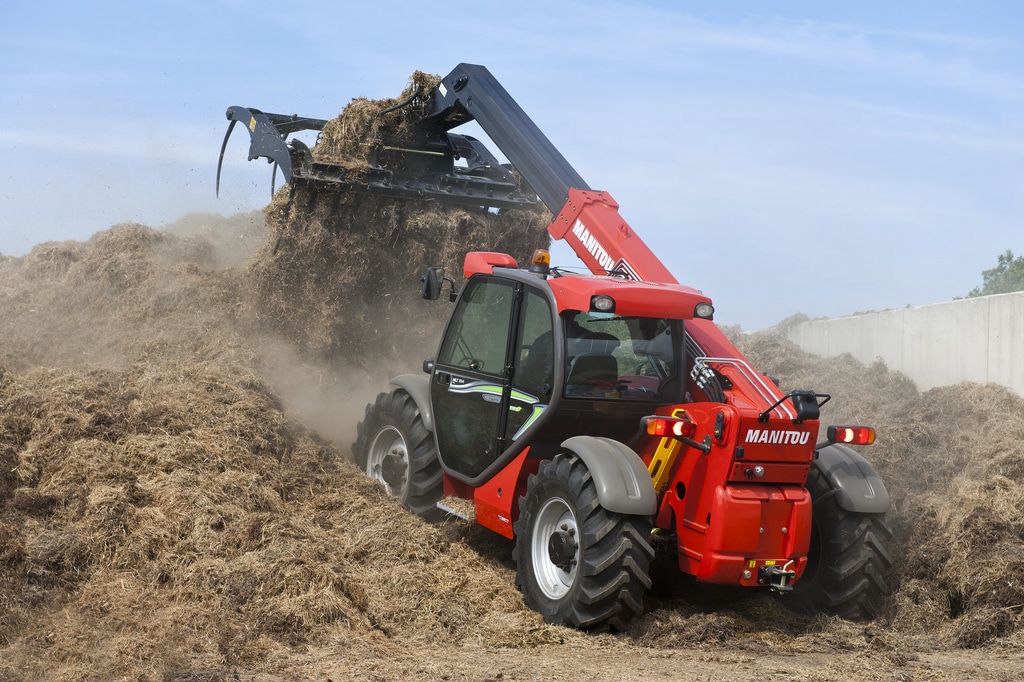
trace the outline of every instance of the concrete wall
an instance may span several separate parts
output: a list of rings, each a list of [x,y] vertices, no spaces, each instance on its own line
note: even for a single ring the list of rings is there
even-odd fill
[[[809,352],[828,357],[849,353],[865,364],[881,358],[890,369],[901,371],[915,381],[920,390],[965,381],[1001,384],[1024,396],[1024,291],[833,319],[815,320],[797,325],[787,331],[786,336]]]

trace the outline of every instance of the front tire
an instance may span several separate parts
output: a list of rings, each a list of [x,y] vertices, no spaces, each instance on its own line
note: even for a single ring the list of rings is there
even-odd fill
[[[785,603],[793,610],[804,613],[822,612],[849,620],[868,620],[875,617],[890,592],[884,577],[893,564],[887,546],[893,534],[881,513],[850,512],[840,506],[826,476],[816,467],[812,467],[806,486],[812,497],[813,510],[812,533],[807,565],[802,577],[794,583],[792,592],[784,596]]]
[[[382,484],[389,495],[395,497],[408,509],[420,516],[432,520],[443,516],[436,506],[443,494],[443,477],[433,436],[426,428],[415,402],[407,392],[398,388],[393,392],[379,394],[374,404],[368,406],[364,420],[358,426],[358,438],[352,449],[355,463],[369,476]]]
[[[541,614],[547,622],[581,628],[604,626],[624,632],[630,619],[642,612],[644,592],[651,587],[649,568],[654,552],[649,540],[651,525],[647,518],[610,512],[600,506],[594,481],[584,462],[573,454],[560,454],[541,464],[537,474],[529,478],[526,495],[520,498],[520,519],[515,523],[516,541],[513,557],[517,565],[517,582],[528,606]]]

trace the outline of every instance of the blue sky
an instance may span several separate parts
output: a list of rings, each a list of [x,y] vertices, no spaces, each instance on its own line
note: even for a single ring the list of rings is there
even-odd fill
[[[612,193],[625,217],[682,282],[698,287],[715,300],[718,321],[757,330],[798,312],[817,317],[941,302],[968,293],[1007,248],[1024,255],[1024,3],[1006,2],[685,2],[622,0],[448,3],[402,2],[56,2],[38,1],[2,9],[0,80],[0,253],[20,256],[42,241],[86,238],[117,223],[133,221],[158,227],[195,210],[229,215],[262,207],[270,197],[269,166],[246,161],[246,136],[238,133],[229,144],[220,199],[213,196],[216,162],[229,104],[331,119],[354,97],[394,97],[416,69],[444,75],[460,62],[486,64],[591,186]],[[571,252],[555,249],[555,263],[575,264]]]

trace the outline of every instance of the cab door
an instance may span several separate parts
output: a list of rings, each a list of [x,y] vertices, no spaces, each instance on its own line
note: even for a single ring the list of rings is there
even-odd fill
[[[445,469],[464,481],[472,481],[498,460],[522,431],[540,416],[547,401],[541,390],[547,386],[541,381],[534,388],[520,386],[521,382],[514,379],[519,362],[532,352],[534,359],[552,356],[544,344],[551,345],[552,314],[545,297],[518,281],[478,275],[470,280],[460,295],[435,362],[431,382],[431,398],[439,456]],[[533,343],[547,330],[546,339]]]

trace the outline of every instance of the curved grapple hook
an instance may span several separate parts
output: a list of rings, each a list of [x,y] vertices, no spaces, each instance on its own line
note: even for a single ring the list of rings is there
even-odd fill
[[[230,123],[222,144],[218,163],[217,180],[217,191],[219,196],[219,185],[223,161],[227,143],[236,122],[242,121],[250,134],[250,143],[248,159],[265,158],[274,165],[272,180],[272,194],[278,167],[287,182],[291,181],[293,169],[292,162],[292,146],[308,151],[297,139],[287,143],[287,138],[291,133],[303,130],[322,130],[327,121],[290,115],[273,114],[238,106],[232,106],[227,109],[226,116]]]
[[[233,119],[231,119],[221,146],[217,169],[216,184],[216,196],[219,196],[219,187],[223,161],[227,143],[230,136],[237,121]]]

